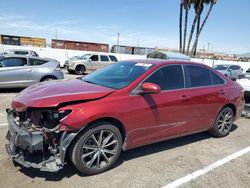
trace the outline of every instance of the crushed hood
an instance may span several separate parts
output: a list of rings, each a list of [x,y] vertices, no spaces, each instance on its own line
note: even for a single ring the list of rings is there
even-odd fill
[[[25,111],[27,107],[45,108],[46,107],[55,107],[62,103],[77,101],[91,100],[100,98],[104,97],[114,91],[114,89],[104,87],[84,82],[78,79],[74,79],[70,80],[51,81],[39,83],[29,87],[25,89],[17,95],[14,99],[12,103],[12,107],[18,111]]]

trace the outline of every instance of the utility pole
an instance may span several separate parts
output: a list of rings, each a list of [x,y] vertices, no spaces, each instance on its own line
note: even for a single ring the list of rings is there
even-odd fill
[[[119,42],[120,38],[120,33],[118,31],[117,36],[117,51],[119,54],[120,50]]]
[[[208,41],[207,46],[207,50],[209,53],[210,47],[210,43]]]

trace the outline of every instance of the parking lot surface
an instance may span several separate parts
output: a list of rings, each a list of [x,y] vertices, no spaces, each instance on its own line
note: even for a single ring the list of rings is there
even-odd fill
[[[34,169],[24,169],[13,165],[12,161],[8,158],[4,145],[6,142],[5,136],[7,131],[7,126],[5,108],[9,107],[12,99],[20,90],[5,90],[0,92],[0,188],[12,187],[25,188],[54,187],[52,188],[66,187],[68,188],[79,187],[161,187],[169,185],[170,183],[188,175],[193,172],[203,169],[219,160],[223,159],[232,154],[250,146],[250,120],[243,118],[236,121],[229,136],[217,139],[212,137],[206,132],[167,141],[151,145],[128,151],[122,153],[121,157],[117,165],[109,171],[98,175],[90,176],[85,176],[77,172],[71,164],[67,164],[64,169],[56,173],[41,172]],[[246,152],[238,157],[196,178],[181,185],[180,187],[216,187],[241,187],[246,188],[250,187],[250,152]],[[68,79],[79,76],[73,75],[68,75],[66,72],[65,77]]]

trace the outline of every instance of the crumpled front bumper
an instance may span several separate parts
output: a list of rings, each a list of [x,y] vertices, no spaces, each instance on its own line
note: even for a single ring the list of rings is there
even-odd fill
[[[9,140],[9,143],[5,145],[7,152],[12,159],[23,167],[30,168],[30,167],[38,169],[42,171],[55,172],[59,171],[63,167],[65,163],[65,156],[67,148],[75,136],[75,133],[71,133],[63,132],[61,137],[60,142],[59,152],[52,154],[44,153],[45,149],[44,142],[44,138],[40,131],[29,132],[19,127],[15,120],[13,116],[13,111],[7,108],[7,116],[9,128],[6,138]]]

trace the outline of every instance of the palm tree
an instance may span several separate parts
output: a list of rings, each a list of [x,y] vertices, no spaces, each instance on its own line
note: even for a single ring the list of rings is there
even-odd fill
[[[191,3],[192,0],[184,0],[185,15],[184,28],[184,38],[183,42],[182,51],[183,55],[185,53],[186,41],[187,30],[188,16],[189,11]]]
[[[193,35],[195,28],[195,26],[199,17],[199,14],[204,0],[192,0],[192,2],[196,8],[197,5],[197,8],[195,10],[196,13],[192,24],[189,38],[188,43],[186,54],[188,55],[189,53],[191,43]]]
[[[217,0],[210,0],[210,6],[206,16],[200,28],[198,34],[197,32],[196,38],[193,45],[192,50],[192,52],[194,52],[196,47],[197,46],[199,37],[201,32],[204,27],[204,25],[205,25],[210,14],[212,10],[214,5],[216,4]]]
[[[182,51],[182,19],[183,15],[182,17],[183,11],[183,0],[180,0],[180,8],[179,23],[179,50],[180,54]]]
[[[201,15],[203,11],[204,7],[204,4],[209,4],[210,2],[210,0],[203,0],[202,4],[201,4],[199,8],[199,1],[195,1],[194,4],[195,13],[198,14],[198,17],[196,31],[196,38],[198,34],[200,29],[200,23]],[[197,43],[193,51],[193,47],[192,49],[193,55],[194,56],[196,55],[197,45],[198,43]]]

